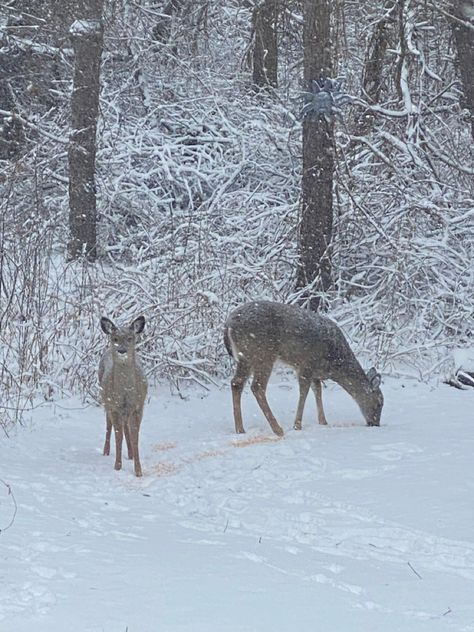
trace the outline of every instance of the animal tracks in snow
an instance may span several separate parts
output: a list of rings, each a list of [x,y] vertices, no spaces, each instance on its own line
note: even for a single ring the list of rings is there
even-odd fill
[[[421,454],[425,451],[418,446],[406,443],[394,443],[392,444],[373,445],[371,449],[373,454],[376,458],[388,461],[397,461],[410,456]]]

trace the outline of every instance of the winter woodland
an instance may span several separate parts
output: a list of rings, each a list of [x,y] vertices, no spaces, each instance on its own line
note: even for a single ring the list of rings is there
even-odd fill
[[[473,450],[473,388],[453,389],[473,380],[474,237],[474,0],[0,0],[0,624],[1,632],[336,632],[474,632]],[[296,380],[290,371],[273,371],[268,400],[285,436],[273,434],[248,388],[241,398],[246,435],[235,435],[229,382],[233,364],[223,342],[224,321],[239,303],[264,298],[323,312],[339,324],[364,369],[375,365],[368,394],[366,374],[358,371],[359,400],[378,423],[383,399],[382,426],[368,429],[354,400],[328,380],[322,395],[329,424],[317,423],[314,398],[309,396],[301,431],[292,427],[298,397]],[[135,428],[145,398],[139,457],[135,430],[134,465],[125,457],[116,472],[99,400],[98,376],[111,406],[126,390],[128,374],[109,380],[110,354],[98,365],[113,323],[133,323],[144,372],[134,365]],[[127,329],[120,334],[131,358],[136,338]]]
[[[151,383],[168,380],[177,392],[191,381],[205,386],[230,371],[221,328],[230,309],[246,299],[263,298],[300,303],[313,296],[347,333],[357,353],[388,374],[403,374],[425,379],[449,373],[452,350],[469,346],[472,331],[474,230],[474,99],[472,69],[474,28],[472,2],[402,0],[315,2],[265,0],[261,3],[244,0],[67,2],[18,0],[1,5],[0,54],[0,165],[0,366],[2,421],[5,431],[35,402],[73,394],[92,402],[97,398],[96,365],[103,341],[98,322],[102,313],[125,321],[142,312],[148,321],[141,351]],[[332,75],[348,98],[331,118],[333,172],[331,206],[332,236],[326,249],[331,268],[301,283],[302,205],[304,66],[310,39],[303,32],[312,18],[319,29],[318,11],[327,12],[326,47]],[[95,186],[81,199],[71,182],[81,156],[73,151],[79,92],[72,89],[81,55],[91,55],[92,42],[99,48],[97,130],[94,134]],[[71,246],[71,208],[95,208],[96,249],[92,259]],[[79,118],[95,114],[82,107]]]

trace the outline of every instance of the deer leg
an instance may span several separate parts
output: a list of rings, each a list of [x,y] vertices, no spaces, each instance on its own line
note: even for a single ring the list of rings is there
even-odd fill
[[[241,398],[243,389],[250,373],[250,368],[247,362],[243,359],[239,359],[234,376],[231,383],[235,429],[236,433],[241,434],[245,433],[242,417],[241,406]]]
[[[128,455],[128,459],[133,459],[133,452],[130,435],[130,430],[128,420],[124,427],[124,433],[127,447]]]
[[[132,414],[131,418],[130,437],[132,450],[133,454],[135,475],[138,477],[142,477],[142,471],[139,454],[139,432],[141,421],[142,415],[142,411],[137,413]]]
[[[305,404],[308,392],[311,384],[311,380],[307,377],[302,374],[298,375],[299,385],[299,399],[294,424],[294,430],[301,430],[302,426],[302,418]]]
[[[114,466],[115,470],[120,470],[122,467],[122,453],[123,431],[123,422],[118,415],[114,414],[113,419],[114,432],[115,436],[116,452],[115,464]]]
[[[275,434],[279,436],[283,436],[284,432],[274,416],[269,406],[266,396],[266,389],[272,369],[271,365],[269,370],[261,370],[255,371],[251,387],[251,389],[261,409]]]
[[[107,457],[110,453],[110,443],[112,427],[112,421],[111,417],[107,412],[106,415],[106,430],[105,441],[103,451],[103,455],[107,455]]]
[[[325,416],[322,399],[322,384],[320,380],[314,380],[312,386],[313,390],[315,394],[317,408],[318,414],[318,420],[320,425],[328,425],[328,423]]]

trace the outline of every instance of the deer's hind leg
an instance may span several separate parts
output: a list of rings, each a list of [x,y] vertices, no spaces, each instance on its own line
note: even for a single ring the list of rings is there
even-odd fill
[[[241,406],[241,398],[243,389],[250,374],[250,367],[247,361],[242,358],[239,358],[235,372],[231,382],[231,383],[235,429],[236,433],[241,434],[245,433],[242,417]]]
[[[303,373],[298,374],[299,388],[299,399],[294,424],[294,430],[301,430],[302,426],[302,420],[304,408],[307,396],[311,383],[311,378]]]
[[[259,368],[255,370],[253,379],[251,389],[259,405],[274,433],[279,436],[284,436],[284,431],[278,423],[271,410],[266,397],[266,390],[273,366],[270,366],[265,368]]]

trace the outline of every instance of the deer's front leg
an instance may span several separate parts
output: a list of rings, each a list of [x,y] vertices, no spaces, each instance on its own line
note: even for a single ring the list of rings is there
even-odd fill
[[[143,409],[135,413],[131,416],[130,421],[130,439],[134,462],[134,467],[136,477],[141,477],[143,475],[142,470],[139,453],[139,433],[143,411]]]
[[[113,424],[115,437],[116,449],[116,453],[115,464],[114,466],[115,470],[120,470],[122,467],[122,453],[123,431],[123,422],[116,413],[113,416]]]
[[[322,399],[322,384],[320,380],[314,380],[312,387],[315,394],[316,403],[318,414],[318,420],[320,425],[328,425],[325,415]]]
[[[108,456],[110,453],[110,444],[112,425],[112,421],[110,416],[107,412],[106,415],[106,433],[104,446],[103,450],[103,454]]]
[[[133,459],[134,457],[130,434],[130,420],[128,420],[124,427],[124,431],[127,448],[128,455],[128,459]]]

